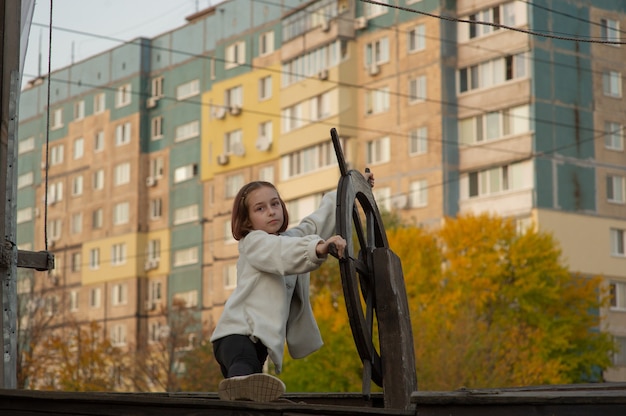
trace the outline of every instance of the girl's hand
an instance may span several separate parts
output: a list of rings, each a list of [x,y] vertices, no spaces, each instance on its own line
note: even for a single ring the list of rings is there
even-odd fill
[[[335,246],[337,253],[338,258],[343,258],[345,249],[347,244],[345,239],[338,235],[334,235],[326,240],[319,242],[316,248],[316,252],[319,258],[328,254],[329,254],[329,248],[332,243]]]
[[[367,168],[366,167],[364,177],[369,184],[373,189],[375,181],[374,174],[369,170],[371,169]]]

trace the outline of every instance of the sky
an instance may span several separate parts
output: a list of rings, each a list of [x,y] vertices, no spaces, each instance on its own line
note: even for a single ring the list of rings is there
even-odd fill
[[[48,47],[50,15],[50,5],[52,1],[52,44],[51,63],[52,71],[59,69],[119,45],[124,41],[128,41],[140,36],[152,37],[184,25],[186,16],[220,2],[219,0],[36,0],[35,8],[29,38],[23,77],[23,84],[39,75],[48,73]],[[84,33],[70,32],[65,29]],[[121,40],[116,41],[109,38]]]

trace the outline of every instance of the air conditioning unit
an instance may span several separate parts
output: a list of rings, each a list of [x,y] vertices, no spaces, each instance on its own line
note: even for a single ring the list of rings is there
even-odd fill
[[[245,148],[243,144],[244,143],[239,142],[232,144],[232,153],[236,155],[236,156],[243,157],[245,154]]]
[[[148,187],[152,187],[156,185],[156,179],[152,176],[150,176],[146,178],[146,186]]]
[[[230,114],[234,116],[236,116],[240,114],[241,112],[241,107],[237,105],[234,105],[230,107]]]
[[[369,67],[369,74],[373,76],[377,75],[380,71],[379,67],[377,63],[371,63]]]
[[[213,116],[218,119],[224,119],[226,115],[226,108],[224,107],[214,107],[213,110]]]
[[[354,22],[354,28],[357,30],[362,30],[366,28],[367,26],[367,20],[365,16],[361,16],[361,17],[356,18]]]
[[[328,70],[329,69],[322,69],[318,74],[318,79],[323,80],[327,80],[329,75]]]
[[[256,148],[260,151],[267,151],[270,149],[272,142],[270,138],[266,136],[259,136],[257,139],[256,144]]]
[[[146,102],[146,106],[148,109],[156,107],[157,104],[159,99],[158,97],[149,97]]]
[[[146,270],[150,270],[155,269],[157,268],[159,264],[159,260],[157,259],[147,259],[145,263],[144,268]]]
[[[217,156],[217,163],[220,165],[225,165],[229,163],[229,156],[226,154],[221,154]]]

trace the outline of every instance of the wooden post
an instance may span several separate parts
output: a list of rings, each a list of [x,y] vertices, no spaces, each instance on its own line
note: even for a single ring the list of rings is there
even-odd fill
[[[17,129],[18,100],[20,88],[20,42],[21,0],[0,0],[0,72],[1,76],[0,89],[0,244],[0,274],[1,278],[0,293],[2,300],[2,319],[0,323],[0,329],[3,339],[2,358],[0,362],[1,377],[0,388],[16,388],[17,322],[17,300],[16,279],[17,265],[16,226],[16,171],[15,166],[17,155],[15,140]]]

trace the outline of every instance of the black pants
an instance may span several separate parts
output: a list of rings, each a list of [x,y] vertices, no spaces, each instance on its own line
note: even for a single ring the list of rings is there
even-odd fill
[[[213,342],[213,348],[215,357],[220,366],[222,374],[226,378],[237,376],[247,375],[255,373],[261,373],[263,370],[263,365],[268,355],[267,347],[262,342],[258,341],[255,344],[248,336],[240,335],[229,335]]]

